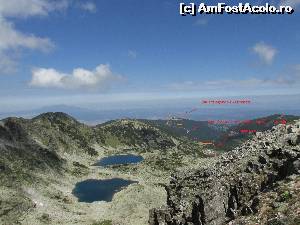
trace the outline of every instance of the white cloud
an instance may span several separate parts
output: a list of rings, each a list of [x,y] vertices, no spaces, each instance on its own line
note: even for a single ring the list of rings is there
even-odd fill
[[[11,73],[16,70],[17,61],[12,55],[17,51],[26,49],[33,50],[37,50],[47,52],[53,48],[54,44],[49,38],[39,37],[33,34],[27,34],[17,30],[10,18],[19,18],[19,19],[36,16],[47,16],[50,12],[64,10],[71,6],[73,2],[76,8],[76,2],[72,0],[0,0],[0,74],[7,73]],[[91,11],[95,11],[95,5],[89,2],[82,4],[82,9]]]
[[[274,58],[276,55],[278,51],[273,47],[264,43],[265,42],[259,42],[261,43],[257,43],[252,49],[252,51],[258,55],[262,61],[263,63],[267,64],[271,64],[273,62]]]
[[[4,0],[0,0],[0,13],[2,16],[9,17],[23,17],[39,15],[47,15],[48,11],[49,4],[47,1],[35,0],[8,0],[10,1]]]
[[[20,32],[16,30],[13,24],[5,19],[0,15],[0,74],[2,73],[6,74],[15,72],[16,70],[17,63],[14,59],[13,54],[20,49],[41,50],[39,51],[47,52],[53,48],[54,44],[47,38],[36,37],[35,35],[31,34],[25,34]]]
[[[80,8],[89,12],[94,13],[98,10],[97,9],[96,5],[92,2],[84,2],[86,3],[81,3],[80,6]]]
[[[114,74],[111,70],[109,65],[105,64],[100,64],[93,70],[87,70],[82,68],[78,68],[74,69],[72,73],[70,74],[63,73],[51,68],[37,68],[32,71],[32,79],[30,85],[35,87],[50,88],[76,89],[83,88],[89,88],[93,89],[106,88],[111,82],[116,81],[122,79],[121,75]]]
[[[43,87],[62,87],[62,78],[67,75],[64,75],[60,73],[54,69],[37,68],[39,69],[34,69],[32,72],[32,79],[30,83],[30,85],[34,86]]]
[[[0,0],[0,15],[4,16],[5,17],[19,17],[40,16],[47,16],[50,11],[59,10],[67,8],[69,4],[69,0],[59,0],[61,1],[55,0],[50,1],[48,0]]]
[[[131,58],[136,59],[138,55],[138,53],[137,52],[133,50],[129,50],[128,52],[128,56]]]
[[[14,25],[3,18],[0,17],[0,52],[10,49],[16,49],[21,47],[35,50],[48,51],[54,46],[52,42],[47,38],[43,38],[37,37],[31,34],[25,34],[20,32],[15,29]]]
[[[294,8],[295,8],[300,4],[300,0],[281,0],[280,3],[280,5],[290,6]]]
[[[47,52],[53,48],[54,45],[49,38],[38,37],[33,34],[28,34],[18,31],[10,20],[11,17],[20,18],[24,18],[32,16],[44,16],[48,15],[48,12],[65,8],[68,4],[67,0],[58,1],[38,0],[0,0],[0,68],[0,74],[7,73],[11,73],[16,71],[17,61],[13,56],[15,52],[24,49],[37,50]]]

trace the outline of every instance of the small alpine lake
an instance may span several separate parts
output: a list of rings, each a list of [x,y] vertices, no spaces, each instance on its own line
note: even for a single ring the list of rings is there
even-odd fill
[[[140,162],[144,160],[145,159],[141,156],[129,154],[125,154],[127,155],[114,155],[106,157],[105,157],[101,159],[95,164],[93,165],[98,166],[107,167],[115,165],[116,165],[135,164]]]
[[[98,201],[105,201],[107,202],[112,201],[114,194],[120,191],[125,187],[129,186],[131,184],[137,183],[139,182],[128,180],[126,180],[118,178],[115,178],[111,179],[101,180],[91,179],[87,180],[77,183],[75,187],[72,192],[73,195],[77,197],[79,202],[83,202],[90,203]]]

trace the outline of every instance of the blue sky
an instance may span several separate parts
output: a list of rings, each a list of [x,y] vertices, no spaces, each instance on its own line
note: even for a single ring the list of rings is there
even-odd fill
[[[179,15],[179,3],[185,1],[108,0],[88,1],[65,0],[61,1],[41,0],[14,0],[10,1],[0,0],[0,104],[10,110],[56,104],[65,104],[82,105],[92,99],[91,104],[98,101],[140,101],[154,99],[174,99],[183,97],[200,98],[206,96],[252,95],[275,94],[299,94],[300,80],[300,15],[297,10],[300,6],[300,1],[294,0],[295,13],[291,15],[205,15],[183,17]],[[267,1],[250,1],[254,4],[263,3]],[[205,1],[212,5],[218,1]],[[279,5],[280,1],[273,1],[274,5]],[[223,1],[230,4],[234,1]]]

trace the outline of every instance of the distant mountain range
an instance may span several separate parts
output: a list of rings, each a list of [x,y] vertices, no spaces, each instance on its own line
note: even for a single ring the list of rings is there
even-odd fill
[[[300,116],[286,115],[275,114],[275,115],[248,120],[221,120],[199,121],[190,120],[178,118],[171,118],[168,120],[140,120],[158,127],[162,130],[164,130],[176,136],[183,136],[195,141],[198,141],[209,145],[213,148],[217,150],[230,150],[239,145],[243,142],[249,139],[257,132],[261,132],[272,129],[273,126],[280,124],[289,124],[294,122],[294,120],[300,119]]]
[[[0,118],[12,116],[28,118],[32,118],[46,112],[63,112],[77,119],[81,122],[91,125],[101,124],[112,120],[125,118],[130,119],[136,119],[147,124],[154,125],[160,129],[178,137],[185,137],[192,140],[204,143],[217,150],[224,149],[229,150],[250,137],[257,131],[263,131],[271,129],[276,124],[275,121],[283,119],[289,122],[299,118],[299,116],[290,116],[286,114],[273,114],[274,110],[262,110],[250,108],[218,108],[218,110],[211,108],[171,108],[150,109],[148,108],[116,110],[115,109],[107,110],[96,110],[64,105],[55,105],[53,106],[45,107],[34,110],[16,112],[14,113],[0,113]],[[295,112],[295,115],[300,115],[297,110],[289,110],[289,112]]]
[[[269,116],[269,115],[285,113],[287,115],[300,115],[300,109],[293,109],[289,108],[284,111],[278,109],[255,107],[227,107],[229,106],[206,107],[202,106],[196,107],[184,105],[166,106],[160,105],[152,107],[144,107],[128,109],[117,108],[113,109],[99,108],[99,106],[94,108],[87,108],[65,105],[54,105],[35,109],[11,112],[0,112],[0,119],[12,116],[27,118],[32,118],[41,114],[49,112],[64,112],[72,116],[80,121],[90,125],[94,125],[112,120],[125,118],[136,119],[165,120],[171,117],[179,117],[184,119],[198,121],[221,120],[248,120],[253,118],[257,118]]]

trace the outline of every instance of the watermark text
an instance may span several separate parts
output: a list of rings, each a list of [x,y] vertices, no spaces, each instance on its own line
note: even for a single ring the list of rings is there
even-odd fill
[[[195,16],[198,14],[225,14],[223,13],[230,14],[276,14],[280,15],[287,14],[291,14],[295,13],[293,7],[286,5],[282,5],[278,6],[272,5],[269,3],[267,3],[263,5],[252,5],[249,3],[239,3],[235,5],[228,5],[225,3],[218,3],[215,5],[207,5],[204,3],[197,4],[195,3],[180,3],[179,11],[180,15],[184,16],[189,15]]]

